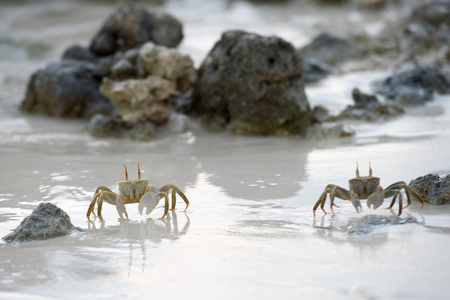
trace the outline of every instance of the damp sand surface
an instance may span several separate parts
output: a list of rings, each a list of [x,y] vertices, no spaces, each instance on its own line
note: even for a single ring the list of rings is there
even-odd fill
[[[367,174],[369,161],[384,187],[399,180],[408,181],[429,173],[450,174],[450,97],[436,95],[435,100],[422,107],[411,109],[403,116],[387,122],[349,124],[357,134],[350,138],[309,141],[299,137],[246,137],[223,133],[216,134],[205,132],[195,119],[190,121],[191,131],[180,134],[162,133],[158,141],[139,143],[123,139],[96,139],[87,134],[85,121],[56,119],[22,114],[18,109],[29,75],[38,68],[58,59],[63,49],[72,42],[86,43],[113,7],[105,3],[88,6],[88,2],[65,1],[18,4],[4,4],[0,13],[5,19],[0,32],[0,162],[2,173],[0,180],[0,237],[8,234],[42,202],[54,203],[69,214],[73,224],[85,230],[61,238],[17,244],[0,243],[0,299],[125,299],[149,297],[160,298],[275,299],[442,299],[450,293],[447,281],[450,263],[450,207],[426,204],[419,215],[420,204],[414,201],[399,218],[395,217],[398,208],[386,209],[390,200],[374,212],[363,203],[363,212],[358,215],[350,202],[338,201],[335,216],[318,211],[314,218],[312,207],[328,183],[347,187],[349,178],[355,176],[355,163],[359,162],[361,175]],[[154,8],[175,14],[185,25],[185,39],[180,48],[193,56],[198,65],[224,29],[242,28],[263,34],[277,34],[299,45],[311,38],[320,24],[343,25],[337,21],[343,12],[336,8],[316,9],[310,6],[302,19],[292,6],[257,6],[243,2],[169,1]],[[129,221],[119,219],[115,207],[105,204],[103,208],[104,223],[87,221],[86,212],[96,187],[103,185],[118,191],[117,182],[124,179],[123,163],[127,165],[130,177],[137,177],[137,163],[140,163],[143,177],[158,187],[172,182],[185,192],[191,203],[187,211],[181,199],[164,220],[162,202],[149,216],[140,216],[136,203],[128,206]],[[351,91],[355,86],[370,92],[370,82],[384,77],[389,73],[372,71],[331,77],[305,89],[311,106],[322,104],[337,112],[351,102]],[[378,29],[377,12],[366,15],[350,13],[352,23],[363,19],[369,30]]]

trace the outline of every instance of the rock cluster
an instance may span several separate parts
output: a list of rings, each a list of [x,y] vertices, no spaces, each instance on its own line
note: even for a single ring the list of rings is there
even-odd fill
[[[51,64],[31,76],[21,108],[26,111],[47,114],[52,116],[90,118],[89,131],[94,136],[125,136],[144,141],[154,139],[159,128],[171,120],[178,120],[177,128],[185,129],[187,125],[178,112],[200,117],[207,128],[213,131],[228,129],[237,134],[282,135],[306,133],[309,138],[341,137],[352,135],[353,131],[343,124],[348,120],[375,121],[388,119],[404,113],[404,106],[423,104],[433,99],[434,93],[450,94],[450,63],[450,6],[448,1],[434,0],[413,8],[406,18],[386,27],[386,31],[374,39],[365,34],[348,39],[325,33],[320,34],[302,48],[296,50],[289,42],[274,36],[263,36],[239,30],[224,32],[196,72],[190,57],[174,49],[183,39],[182,24],[172,16],[148,11],[142,5],[132,4],[120,6],[105,21],[87,47],[73,45],[65,51],[60,62]],[[355,66],[355,62],[364,69],[377,66],[401,67],[401,71],[373,84],[373,95],[365,94],[355,87],[352,94],[354,105],[349,105],[338,116],[330,116],[325,107],[315,107],[312,112],[304,91],[304,83],[312,83]],[[356,1],[358,7],[383,7],[387,1],[380,0]],[[405,69],[408,64],[415,67]]]
[[[2,238],[8,243],[17,242],[22,242],[36,240],[44,240],[70,234],[74,230],[82,231],[72,224],[69,216],[62,210],[53,204],[49,203],[40,203],[30,216],[26,217],[16,229],[11,233]]]
[[[355,104],[347,106],[339,115],[333,118],[335,120],[341,120],[350,119],[368,121],[375,121],[395,117],[404,113],[404,109],[397,104],[388,102],[383,104],[378,99],[375,95],[366,94],[355,88],[352,92],[352,97]]]
[[[291,44],[275,36],[266,37],[242,31],[226,31],[215,45],[201,65],[198,74],[198,80],[194,90],[193,101],[193,107],[201,114],[203,122],[211,128],[222,129],[229,125],[232,131],[239,134],[258,134],[263,135],[274,134],[283,135],[300,133],[311,124],[310,108],[304,92],[302,57]]]
[[[377,38],[378,44],[384,45],[388,55],[396,59],[390,63],[399,64],[403,64],[409,62],[424,66],[434,66],[439,68],[445,73],[450,74],[450,2],[446,0],[435,0],[433,1],[428,1],[412,9],[409,15],[405,19],[400,18],[391,24],[387,24],[384,30]]]
[[[35,72],[31,77],[28,84],[26,94],[21,106],[24,111],[45,114],[58,117],[72,117],[89,118],[98,113],[106,115],[112,114],[115,108],[108,99],[99,91],[103,78],[112,74],[117,77],[134,75],[139,71],[133,69],[133,65],[126,65],[126,59],[133,55],[131,49],[135,49],[150,41],[155,44],[170,47],[174,47],[179,44],[183,36],[181,23],[170,15],[153,13],[146,10],[143,6],[136,4],[129,4],[117,8],[106,20],[98,32],[92,39],[88,48],[77,45],[69,47],[62,56],[62,61],[53,63],[42,69]]]

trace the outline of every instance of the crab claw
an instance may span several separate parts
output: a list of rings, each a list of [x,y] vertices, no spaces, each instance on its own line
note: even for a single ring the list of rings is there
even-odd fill
[[[141,197],[138,208],[140,214],[142,215],[143,213],[144,208],[146,208],[146,213],[147,215],[154,210],[154,208],[158,205],[160,198],[159,193],[160,193],[159,189],[155,186],[151,186],[149,192],[148,192]]]
[[[124,214],[125,215],[125,219],[128,219],[128,215],[126,210],[124,204],[123,200],[119,197],[117,197],[116,202],[116,208],[118,213],[121,218],[124,218]]]
[[[362,212],[362,206],[359,200],[357,199],[358,195],[353,191],[351,191],[350,194],[350,200],[358,213]]]
[[[382,187],[380,186],[378,186],[375,190],[368,198],[367,203],[368,207],[375,210],[376,209],[380,206],[381,206],[384,201],[384,191]]]
[[[358,213],[362,212],[362,206],[359,200],[357,199],[352,199],[351,201],[353,205]]]

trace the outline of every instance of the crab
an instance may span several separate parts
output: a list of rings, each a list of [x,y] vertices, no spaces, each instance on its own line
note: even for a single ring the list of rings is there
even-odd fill
[[[411,205],[411,198],[414,198],[420,202],[422,206],[419,212],[423,209],[424,201],[420,195],[412,188],[403,181],[399,181],[392,184],[385,189],[380,186],[380,178],[372,175],[372,169],[369,162],[369,176],[360,176],[357,163],[356,170],[356,177],[349,180],[349,184],[350,190],[332,184],[328,184],[316,203],[313,208],[313,213],[315,217],[315,210],[319,207],[326,213],[328,213],[324,209],[325,201],[326,203],[327,194],[330,194],[330,208],[335,216],[333,206],[339,207],[334,202],[335,197],[345,200],[351,201],[357,212],[362,212],[362,207],[359,200],[367,199],[367,204],[370,209],[377,209],[383,203],[385,198],[394,197],[388,209],[392,209],[398,197],[399,203],[398,217],[402,214],[403,209]],[[405,207],[402,207],[403,203],[402,188],[406,195],[408,203]]]
[[[93,199],[90,204],[87,213],[88,220],[91,221],[90,217],[91,213],[99,218],[103,223],[104,220],[101,214],[102,206],[104,201],[115,206],[120,217],[128,219],[128,215],[124,204],[139,203],[138,209],[142,216],[144,209],[145,207],[147,216],[158,205],[160,198],[165,197],[165,206],[164,215],[160,218],[162,219],[167,215],[169,208],[169,199],[168,195],[172,190],[172,210],[175,209],[176,203],[176,193],[183,199],[186,204],[185,212],[189,205],[189,201],[183,192],[179,188],[172,184],[167,184],[160,188],[155,186],[149,185],[149,180],[145,179],[141,179],[141,172],[139,162],[138,165],[138,179],[129,180],[128,175],[127,168],[124,164],[125,170],[125,181],[118,182],[119,188],[119,194],[115,193],[110,189],[104,186],[99,186],[96,190]],[[94,212],[96,202],[98,207],[97,211],[97,215]]]

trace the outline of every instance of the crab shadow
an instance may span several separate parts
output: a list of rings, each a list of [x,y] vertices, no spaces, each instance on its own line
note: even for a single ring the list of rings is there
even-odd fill
[[[148,218],[139,222],[122,219],[119,219],[119,225],[111,226],[106,227],[104,222],[100,223],[99,229],[94,222],[89,222],[87,233],[96,236],[105,237],[106,240],[114,239],[118,239],[123,241],[127,241],[131,243],[149,241],[158,244],[165,240],[177,240],[188,232],[190,225],[190,220],[188,216],[185,212],[181,213],[185,216],[185,220],[180,222],[179,218],[175,210],[171,210],[164,219],[158,219]]]
[[[391,215],[381,215],[371,214],[360,217],[351,217],[347,219],[336,215],[329,217],[325,215],[321,217],[313,219],[312,227],[316,229],[315,236],[325,239],[337,244],[343,244],[348,242],[357,246],[364,247],[379,246],[389,241],[389,235],[394,232],[394,228],[398,226],[406,226],[410,225],[422,227],[433,232],[445,234],[450,234],[450,227],[436,226],[427,224],[425,216],[421,215],[417,218],[409,214],[402,216],[398,216],[391,210]]]

